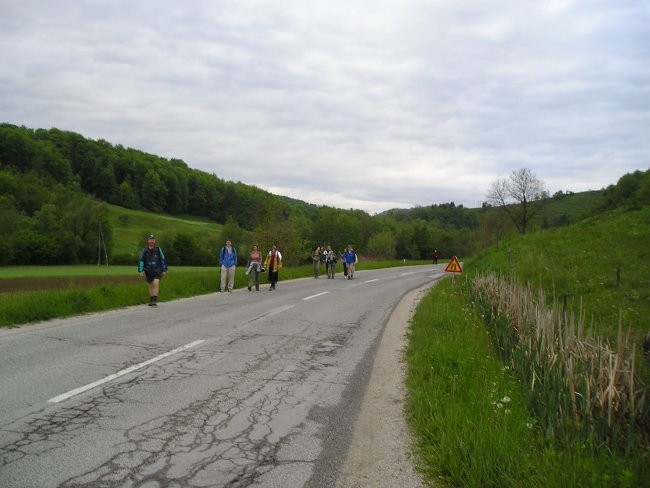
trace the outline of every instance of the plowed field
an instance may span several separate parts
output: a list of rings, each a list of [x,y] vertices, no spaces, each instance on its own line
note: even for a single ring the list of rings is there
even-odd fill
[[[73,286],[87,287],[106,284],[143,282],[143,278],[136,274],[132,276],[92,276],[51,278],[26,278],[0,279],[0,293],[5,292],[33,290],[58,289],[64,289]]]

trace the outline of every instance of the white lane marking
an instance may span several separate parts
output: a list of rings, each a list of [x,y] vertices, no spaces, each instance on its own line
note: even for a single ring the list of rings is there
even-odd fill
[[[113,380],[147,366],[172,355],[195,346],[205,341],[203,340],[198,340],[180,347],[150,359],[139,364],[134,365],[119,371],[102,379],[78,388],[71,390],[68,392],[49,399],[48,402],[55,403],[61,402],[81,393]]]
[[[303,298],[303,301],[309,300],[313,298],[315,298],[319,296],[324,295],[329,293],[329,291],[325,291],[314,295]]]
[[[380,279],[369,279],[371,280],[367,280],[362,283],[369,283],[373,282],[380,281]]]

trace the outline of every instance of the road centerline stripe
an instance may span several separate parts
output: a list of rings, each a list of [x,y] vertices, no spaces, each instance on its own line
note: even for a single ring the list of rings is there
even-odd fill
[[[163,359],[177,353],[193,347],[204,342],[204,340],[198,340],[177,348],[138,364],[128,367],[113,374],[109,375],[104,378],[91,383],[69,391],[48,400],[49,403],[58,403],[65,400],[103,384],[140,369]]]
[[[303,301],[309,300],[316,297],[324,295],[329,293],[329,291],[325,291],[311,296],[305,297],[304,296]]]

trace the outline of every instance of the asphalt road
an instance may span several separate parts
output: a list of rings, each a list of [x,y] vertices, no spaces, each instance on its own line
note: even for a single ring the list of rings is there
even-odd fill
[[[91,487],[333,487],[340,475],[379,341],[392,310],[407,292],[440,277],[444,267],[416,266],[357,272],[354,280],[318,278],[279,282],[277,291],[249,291],[245,289],[162,303],[156,308],[142,306],[25,326],[18,329],[0,330],[0,486],[4,488]]]

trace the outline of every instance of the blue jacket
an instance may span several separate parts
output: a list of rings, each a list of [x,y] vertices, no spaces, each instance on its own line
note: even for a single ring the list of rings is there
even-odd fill
[[[343,257],[343,261],[347,264],[352,264],[357,262],[357,256],[355,252],[353,251],[345,251],[345,252],[342,257]]]
[[[219,259],[220,265],[227,267],[231,267],[237,265],[237,253],[235,248],[231,246],[231,252],[229,256],[225,245],[220,252]]]

